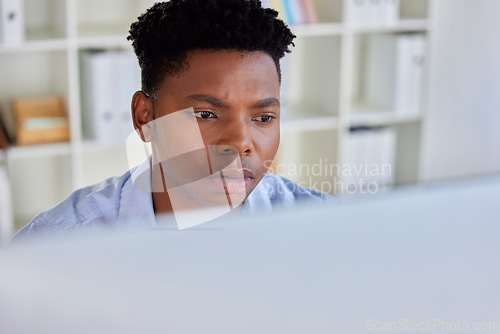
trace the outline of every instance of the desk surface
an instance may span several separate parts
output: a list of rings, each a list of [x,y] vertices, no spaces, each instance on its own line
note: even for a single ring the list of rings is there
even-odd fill
[[[0,253],[0,333],[110,333],[359,333],[377,329],[392,328],[391,332],[407,332],[416,326],[431,326],[435,333],[460,325],[471,329],[482,321],[496,322],[500,333],[500,263],[500,176],[415,190],[409,189],[361,203],[352,203],[330,208],[302,208],[265,216],[243,217],[239,220],[229,219],[182,231],[167,228],[143,231],[129,231],[14,248]]]

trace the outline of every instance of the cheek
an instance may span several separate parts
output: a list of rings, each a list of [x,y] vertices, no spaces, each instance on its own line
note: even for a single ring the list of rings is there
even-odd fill
[[[258,146],[258,150],[260,154],[262,159],[268,160],[272,160],[276,154],[279,146],[280,138],[280,133],[279,128],[271,133],[260,133],[256,141]]]
[[[221,130],[214,124],[199,122],[198,124],[205,147],[206,146],[212,145],[216,145],[220,136]]]

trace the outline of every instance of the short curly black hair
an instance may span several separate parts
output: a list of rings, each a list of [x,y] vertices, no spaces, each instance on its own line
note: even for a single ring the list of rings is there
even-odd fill
[[[257,51],[262,51],[271,56],[275,63],[280,79],[281,75],[279,61],[286,53],[290,51],[289,46],[294,45],[292,41],[296,37],[282,20],[277,19],[278,14],[275,10],[262,7],[261,1],[257,0],[173,0],[157,3],[141,16],[131,26],[127,39],[132,41],[133,48],[138,58],[142,76],[142,90],[152,97],[166,75],[172,75],[179,74],[186,66],[186,57],[189,51],[198,50],[233,50],[246,52]]]

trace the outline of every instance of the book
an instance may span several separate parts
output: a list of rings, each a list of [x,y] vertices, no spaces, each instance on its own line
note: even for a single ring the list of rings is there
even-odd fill
[[[318,22],[318,18],[316,8],[313,2],[313,0],[302,0],[302,7],[304,11],[305,21],[310,24],[316,23]]]
[[[272,8],[276,10],[279,14],[278,18],[291,25],[316,23],[318,20],[316,9],[314,5],[313,0],[266,0],[262,2],[262,6],[268,8]]]
[[[284,5],[286,0],[270,0],[270,8],[271,8],[275,9],[278,13],[278,18],[282,20],[287,23],[289,23],[289,19]]]
[[[289,10],[290,24],[302,24],[306,23],[306,18],[302,0],[287,0],[286,5]]]
[[[291,1],[293,0],[281,0],[281,6],[284,13],[285,21],[286,22],[291,25],[295,24],[297,22],[293,21],[295,20],[294,13],[292,12]]]
[[[0,0],[0,44],[11,44],[20,43],[25,40],[24,22],[23,7],[23,0]]]

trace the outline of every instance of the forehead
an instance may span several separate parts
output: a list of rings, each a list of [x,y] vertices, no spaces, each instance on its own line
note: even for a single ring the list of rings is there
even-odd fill
[[[185,95],[197,93],[225,95],[229,98],[231,94],[244,95],[256,94],[261,95],[267,95],[279,97],[279,74],[273,59],[268,54],[258,51],[252,52],[230,51],[226,50],[216,51],[196,50],[188,53],[184,69],[178,75],[166,75],[159,91],[160,94],[177,95]]]

